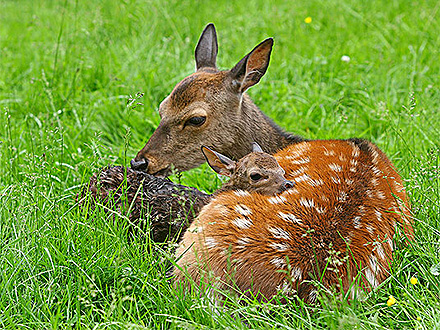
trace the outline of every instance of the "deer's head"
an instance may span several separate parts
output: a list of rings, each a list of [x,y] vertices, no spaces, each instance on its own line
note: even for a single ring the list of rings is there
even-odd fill
[[[230,70],[221,71],[216,68],[216,59],[218,50],[216,32],[213,24],[209,24],[204,30],[195,50],[196,72],[185,78],[175,86],[170,95],[164,99],[159,108],[161,120],[160,124],[144,147],[131,162],[132,169],[142,170],[155,175],[164,176],[169,175],[172,165],[179,171],[184,171],[198,166],[206,160],[200,150],[202,145],[212,146],[220,152],[232,155],[238,159],[249,152],[249,146],[253,140],[251,129],[245,129],[252,119],[242,115],[241,106],[244,98],[248,98],[244,93],[247,89],[257,83],[265,73],[268,67],[273,40],[267,39],[258,45]],[[235,149],[237,145],[245,146],[243,150]]]

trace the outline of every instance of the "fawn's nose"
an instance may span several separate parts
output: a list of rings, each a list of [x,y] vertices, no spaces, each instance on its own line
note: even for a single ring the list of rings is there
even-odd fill
[[[292,181],[286,180],[282,185],[282,190],[284,191],[290,188],[294,187],[294,183]]]
[[[135,158],[131,160],[130,164],[132,169],[134,170],[141,171],[145,171],[148,167],[148,160],[144,158],[140,158],[140,160],[136,160],[136,158]]]

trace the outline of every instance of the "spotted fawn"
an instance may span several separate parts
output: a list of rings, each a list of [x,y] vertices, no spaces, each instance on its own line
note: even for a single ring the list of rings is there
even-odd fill
[[[367,291],[378,286],[389,274],[389,267],[392,260],[393,238],[398,227],[410,239],[413,234],[407,200],[401,179],[385,155],[371,143],[361,140],[309,141],[292,145],[275,154],[275,158],[286,171],[288,179],[296,185],[276,196],[265,196],[241,190],[220,194],[204,208],[185,234],[176,252],[178,260],[174,273],[177,282],[187,282],[186,275],[199,284],[213,281],[225,288],[232,283],[243,292],[250,291],[268,301],[281,290],[287,293],[295,292],[304,301],[315,302],[316,291],[310,280],[318,280],[326,287],[342,286],[344,292],[351,291],[353,297],[359,288]]]

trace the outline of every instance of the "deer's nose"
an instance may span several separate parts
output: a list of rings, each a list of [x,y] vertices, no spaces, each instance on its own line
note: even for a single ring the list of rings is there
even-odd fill
[[[136,160],[136,158],[135,158],[131,160],[130,164],[132,169],[134,170],[141,171],[145,171],[148,167],[148,160],[144,158],[140,158],[140,160]]]

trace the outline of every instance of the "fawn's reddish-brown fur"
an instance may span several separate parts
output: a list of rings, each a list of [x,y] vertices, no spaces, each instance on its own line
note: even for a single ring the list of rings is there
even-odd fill
[[[197,283],[206,283],[211,280],[224,287],[232,283],[242,292],[249,290],[265,299],[269,299],[280,290],[295,290],[300,298],[310,302],[315,300],[317,294],[309,280],[319,280],[326,287],[342,285],[344,292],[355,289],[359,286],[367,291],[374,288],[388,276],[393,247],[393,239],[397,226],[410,238],[413,234],[407,200],[401,179],[388,159],[375,145],[363,140],[306,141],[290,146],[275,154],[275,158],[286,171],[286,178],[296,183],[294,187],[276,196],[267,196],[243,191],[222,193],[204,207],[198,217],[184,235],[176,254],[179,259],[174,272],[177,282],[186,281],[187,274]],[[358,278],[358,285],[353,284]]]

